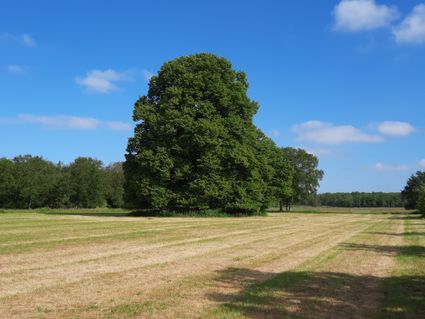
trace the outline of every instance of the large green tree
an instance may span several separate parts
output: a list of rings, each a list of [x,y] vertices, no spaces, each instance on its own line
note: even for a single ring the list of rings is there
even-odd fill
[[[125,187],[126,200],[132,207],[177,210],[198,210],[212,208],[217,208],[229,211],[243,211],[258,212],[266,207],[268,199],[268,190],[269,160],[261,153],[265,136],[253,125],[253,117],[259,106],[247,96],[248,83],[244,72],[235,71],[229,61],[211,54],[196,54],[178,58],[164,64],[156,75],[151,78],[147,95],[140,97],[135,104],[133,118],[137,123],[134,136],[129,140],[124,168],[126,178]]]
[[[105,205],[104,194],[104,177],[102,169],[103,165],[101,161],[92,158],[84,157],[79,157],[65,169],[65,173],[67,176],[69,196],[70,205],[73,207],[93,208],[103,206]]]
[[[408,180],[405,187],[402,192],[403,197],[406,201],[405,206],[406,209],[416,209],[418,200],[419,192],[424,186],[425,188],[425,172],[417,171],[416,174],[411,176]]]
[[[290,210],[292,204],[299,202],[307,198],[312,194],[316,193],[320,182],[323,177],[324,172],[318,168],[318,158],[302,149],[299,149],[288,147],[282,149],[283,157],[290,163],[294,171],[292,181],[292,196],[286,197],[286,206],[287,210]]]

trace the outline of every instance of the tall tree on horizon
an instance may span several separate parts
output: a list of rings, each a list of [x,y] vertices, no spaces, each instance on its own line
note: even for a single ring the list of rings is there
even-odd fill
[[[178,58],[164,64],[156,75],[150,79],[148,95],[139,98],[134,107],[133,120],[137,123],[134,136],[129,139],[124,170],[126,178],[125,187],[126,202],[133,207],[176,210],[197,210],[218,208],[229,211],[242,211],[259,212],[267,206],[267,176],[269,161],[262,152],[264,136],[253,124],[253,117],[258,109],[258,104],[250,99],[247,94],[248,84],[245,73],[233,70],[230,61],[212,54],[202,53]]]

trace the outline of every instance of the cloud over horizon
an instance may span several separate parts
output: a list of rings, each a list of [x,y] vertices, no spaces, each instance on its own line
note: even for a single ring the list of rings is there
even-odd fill
[[[384,121],[378,125],[378,131],[382,134],[392,136],[396,136],[403,137],[407,136],[411,134],[416,130],[410,123],[397,121]]]
[[[376,126],[369,125],[370,128],[374,128],[377,132],[367,132],[352,125],[336,125],[332,123],[315,120],[311,120],[298,124],[292,126],[292,131],[297,134],[296,140],[328,145],[335,145],[351,143],[377,143],[385,141],[385,136],[392,137],[407,137],[417,129],[407,122],[393,121],[385,121],[380,123]]]
[[[12,118],[0,118],[0,122],[12,124],[36,124],[49,129],[67,129],[88,130],[92,130],[100,128],[105,128],[116,131],[126,131],[131,130],[133,126],[128,123],[116,121],[105,121],[90,117],[68,116],[63,115],[45,116],[26,114],[22,114]]]
[[[382,136],[363,132],[362,130],[351,125],[335,125],[332,123],[317,121],[308,121],[303,123],[294,125],[291,130],[298,134],[297,140],[302,141],[306,141],[320,144],[335,145],[349,143],[378,143],[383,141]]]
[[[375,165],[375,169],[380,172],[395,172],[406,171],[410,169],[411,168],[407,165],[401,164],[393,165],[395,164],[386,164],[379,162]]]

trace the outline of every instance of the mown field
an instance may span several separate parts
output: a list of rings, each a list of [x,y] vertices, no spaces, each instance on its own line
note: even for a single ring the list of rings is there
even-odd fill
[[[14,212],[0,213],[0,318],[425,318],[425,218],[395,210],[315,210],[304,208],[298,213],[271,213],[266,217],[232,218],[165,218],[129,217],[125,213],[96,211],[38,212]]]

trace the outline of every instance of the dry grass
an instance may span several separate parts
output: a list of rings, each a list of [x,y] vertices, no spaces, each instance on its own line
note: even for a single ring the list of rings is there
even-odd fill
[[[267,217],[233,218],[147,218],[38,214],[21,212],[0,215],[0,318],[127,318],[262,317],[266,318],[297,317],[327,317],[332,310],[337,314],[353,313],[352,309],[343,305],[352,304],[357,311],[351,319],[379,312],[383,289],[380,279],[389,276],[394,266],[394,258],[403,237],[388,234],[403,234],[404,216],[399,212],[385,212],[362,211],[348,214],[330,213],[309,213],[271,214]],[[280,289],[269,296],[268,302],[258,301],[254,308],[234,307],[228,305],[242,305],[241,297],[254,285],[260,285],[285,274],[313,273],[323,274],[316,276],[307,275],[302,281],[291,279],[291,288]],[[339,291],[338,282],[350,279],[350,289]],[[325,302],[339,307],[321,307],[322,312],[317,311],[317,306]],[[332,295],[325,287],[334,287],[339,295]],[[272,305],[278,300],[278,308]]]

